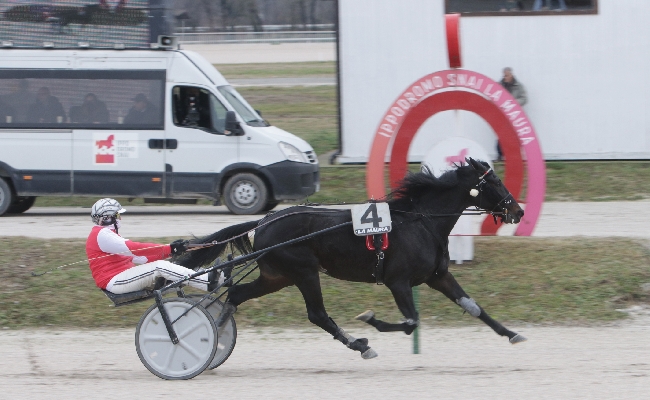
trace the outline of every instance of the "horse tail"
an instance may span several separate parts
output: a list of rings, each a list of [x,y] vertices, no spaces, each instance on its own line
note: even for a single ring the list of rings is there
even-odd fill
[[[249,237],[245,234],[258,226],[259,221],[252,221],[231,226],[204,237],[197,238],[190,240],[190,244],[198,244],[219,243],[210,246],[186,252],[174,260],[177,263],[188,268],[194,269],[211,263],[222,254],[230,243],[239,251],[243,254],[249,254],[253,249]]]

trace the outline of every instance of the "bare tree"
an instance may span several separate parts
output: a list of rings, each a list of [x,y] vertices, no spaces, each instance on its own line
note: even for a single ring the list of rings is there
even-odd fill
[[[292,22],[293,25],[302,25],[302,29],[307,29],[308,24],[312,30],[317,29],[313,26],[318,23],[317,12],[318,14],[318,6],[323,0],[295,0],[293,6],[293,14],[294,18]]]
[[[215,22],[214,13],[212,7],[212,5],[213,1],[209,0],[201,0],[201,3],[203,7],[205,14],[208,20],[208,24],[211,30],[215,28]]]
[[[224,30],[234,30],[234,26],[235,24],[234,20],[236,15],[234,4],[231,0],[220,0],[221,12],[221,17]]]
[[[262,26],[263,22],[259,15],[258,7],[255,0],[248,0],[246,7],[246,13],[251,26],[252,26],[254,31],[257,32],[264,31]]]
[[[310,0],[309,5],[309,19],[308,23],[312,25],[312,30],[313,29],[315,29],[313,25],[317,24],[318,22],[316,18],[316,12],[318,4],[318,0]]]
[[[255,31],[262,31],[265,24],[274,25],[290,24],[295,29],[304,29],[309,25],[321,23],[333,23],[335,19],[336,9],[334,0],[172,0],[174,15],[178,17],[185,12],[190,19],[177,20],[186,26],[199,26],[208,27],[212,30],[234,30],[237,25],[244,25]]]

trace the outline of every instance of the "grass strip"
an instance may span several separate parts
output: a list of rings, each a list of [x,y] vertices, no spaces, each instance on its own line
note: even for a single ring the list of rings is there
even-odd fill
[[[592,324],[624,319],[628,314],[616,310],[650,301],[650,247],[647,242],[617,238],[548,238],[482,237],[475,240],[475,261],[460,266],[452,265],[450,269],[464,289],[496,319],[502,321],[539,324]],[[134,327],[151,301],[119,308],[110,307],[110,302],[95,286],[86,264],[70,267],[37,278],[29,276],[32,271],[41,271],[85,258],[84,240],[46,240],[27,238],[0,238],[0,258],[4,260],[0,270],[0,326],[10,329],[32,327],[101,328]],[[385,286],[344,282],[321,275],[325,304],[330,315],[342,326],[354,327],[353,316],[372,308],[380,319],[397,322],[401,317],[389,291]],[[240,327],[309,327],[304,303],[296,287],[289,287],[278,292],[243,304],[235,316]],[[453,326],[481,323],[466,315],[462,316],[462,310],[438,293],[425,286],[420,286],[420,319],[426,324]],[[172,239],[149,239],[150,241],[167,242]]]
[[[308,62],[286,63],[271,63],[249,64],[219,64],[215,66],[219,71],[227,79],[264,78],[295,77],[333,77],[336,73],[336,63],[333,61],[325,62]]]

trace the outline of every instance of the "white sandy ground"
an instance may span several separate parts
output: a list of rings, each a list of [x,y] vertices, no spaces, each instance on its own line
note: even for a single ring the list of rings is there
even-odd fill
[[[576,236],[599,237],[626,237],[650,239],[650,229],[648,229],[650,201],[637,201],[633,202],[548,202],[544,204],[540,217],[532,236],[545,237],[565,237]],[[127,211],[123,218],[123,228],[120,232],[126,237],[183,237],[193,234],[200,236],[208,234],[238,223],[260,219],[262,215],[244,216],[231,215],[224,206],[131,206],[124,204]],[[86,238],[92,225],[89,215],[91,208],[57,207],[34,207],[23,214],[0,217],[0,236],[25,236],[41,238]],[[498,234],[511,235],[517,225],[502,227]]]
[[[140,362],[134,349],[134,329],[104,331],[82,330],[0,330],[0,399],[56,399],[87,398],[98,399],[165,398],[218,399],[226,395],[229,399],[461,399],[650,399],[650,311],[635,306],[630,312],[635,318],[619,324],[595,327],[547,327],[507,324],[509,328],[527,337],[530,341],[513,346],[486,327],[444,328],[428,326],[421,329],[421,355],[412,355],[412,338],[399,333],[380,333],[366,328],[357,321],[336,321],[353,336],[369,338],[370,344],[380,355],[374,360],[365,360],[320,330],[245,329],[239,332],[238,343],[231,358],[217,370],[205,372],[191,381],[163,381],[151,374]],[[650,238],[645,215],[650,202],[546,203],[534,236],[614,236]],[[259,218],[230,215],[223,207],[130,207],[128,221],[125,214],[125,235],[132,237],[182,236],[191,233],[202,235],[236,223]],[[20,216],[0,218],[0,236],[64,237],[81,238],[87,235],[89,224],[88,209],[35,208]]]
[[[509,326],[530,340],[514,346],[485,327],[443,328],[428,326],[421,330],[421,355],[412,355],[412,338],[399,333],[381,333],[361,327],[358,321],[339,321],[352,335],[369,337],[370,344],[379,354],[378,358],[365,360],[323,332],[315,329],[303,330],[246,329],[239,332],[238,343],[230,359],[216,370],[207,371],[190,381],[164,381],[151,374],[139,361],[134,346],[134,329],[102,331],[76,330],[40,330],[0,331],[0,399],[64,399],[81,398],[104,399],[167,398],[216,399],[438,399],[641,399],[650,397],[650,312],[636,307],[633,311],[638,316],[628,322],[602,327],[557,327]]]

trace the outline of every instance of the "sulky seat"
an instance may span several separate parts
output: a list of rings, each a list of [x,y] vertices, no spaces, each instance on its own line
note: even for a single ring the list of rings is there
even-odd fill
[[[113,302],[116,307],[132,304],[146,300],[153,297],[153,291],[164,287],[167,282],[163,277],[157,278],[153,289],[147,289],[121,294],[116,294],[106,290],[102,289],[105,295]]]

